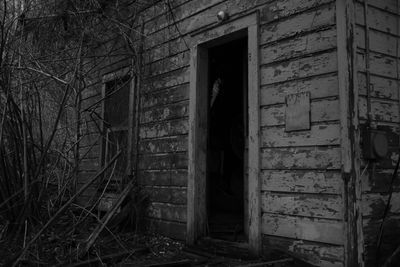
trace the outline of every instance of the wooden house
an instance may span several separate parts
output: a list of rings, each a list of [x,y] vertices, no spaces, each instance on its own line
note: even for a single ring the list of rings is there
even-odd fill
[[[100,131],[90,123],[82,127],[93,129],[83,134],[87,141],[81,149],[83,160],[80,171],[80,185],[105,165],[116,150],[123,150],[123,160],[119,160],[116,173],[128,172],[149,195],[149,206],[146,212],[146,225],[155,232],[192,243],[206,236],[218,237],[231,234],[248,246],[251,252],[261,254],[270,248],[278,249],[317,266],[375,266],[378,234],[391,188],[391,178],[398,158],[399,136],[399,73],[400,3],[395,0],[165,0],[152,2],[140,10],[135,32],[140,32],[137,42],[141,47],[141,73],[131,71],[138,61],[121,54],[98,70],[99,85],[85,92],[82,105],[90,106],[109,95],[98,110],[105,122]],[[386,215],[380,249],[381,260],[390,255],[400,243],[400,203],[399,180],[395,178],[389,211]],[[362,138],[366,124],[383,132],[383,148],[387,139],[389,152],[380,159],[373,161],[364,158],[365,142]],[[113,43],[115,51],[124,49],[123,44]],[[96,192],[93,187],[84,194],[89,197]],[[116,87],[121,88],[114,94],[108,94]],[[101,205],[106,206],[110,201],[104,200]]]

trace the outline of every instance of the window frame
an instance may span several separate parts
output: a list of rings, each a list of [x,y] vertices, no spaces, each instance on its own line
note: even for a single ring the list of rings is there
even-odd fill
[[[101,109],[101,119],[100,128],[101,132],[100,145],[100,160],[99,164],[100,168],[104,167],[107,163],[107,157],[106,153],[108,149],[108,136],[111,131],[116,131],[127,130],[127,159],[126,169],[124,173],[126,175],[131,175],[133,170],[132,169],[132,153],[133,145],[132,138],[134,125],[135,101],[135,88],[136,78],[131,68],[127,67],[104,75],[102,77],[101,100],[102,98]],[[128,121],[127,126],[121,127],[106,127],[104,122],[105,116],[106,103],[105,99],[107,87],[107,84],[113,81],[120,79],[126,79],[127,79],[129,88],[128,115]]]

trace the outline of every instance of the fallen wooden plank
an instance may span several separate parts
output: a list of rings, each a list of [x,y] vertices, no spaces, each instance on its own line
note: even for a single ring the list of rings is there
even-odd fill
[[[130,180],[126,187],[112,207],[103,218],[101,222],[92,233],[89,237],[84,248],[79,254],[81,256],[85,255],[90,248],[94,243],[106,225],[114,215],[124,200],[131,191],[134,185],[134,179]]]
[[[70,205],[80,194],[84,191],[107,170],[118,158],[121,154],[120,150],[108,163],[107,165],[102,168],[100,172],[99,172],[84,185],[60,208],[39,231],[28,243],[25,247],[25,248],[15,254],[10,265],[15,266],[19,263],[19,262],[24,256],[28,249],[42,234],[47,228],[53,224],[56,220]]]

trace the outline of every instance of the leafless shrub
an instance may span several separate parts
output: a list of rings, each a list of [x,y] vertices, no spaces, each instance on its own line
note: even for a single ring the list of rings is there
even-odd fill
[[[33,241],[41,242],[40,235],[35,239],[35,233],[50,221],[75,195],[77,191],[76,185],[77,171],[82,159],[79,150],[83,131],[88,130],[83,126],[88,119],[97,120],[102,117],[95,113],[101,102],[96,103],[91,107],[83,109],[81,103],[83,94],[91,89],[97,78],[97,68],[113,57],[109,41],[117,36],[125,45],[126,55],[138,61],[136,41],[140,39],[140,35],[134,28],[136,17],[135,12],[125,12],[138,9],[140,1],[91,1],[68,0],[57,1],[47,0],[3,0],[0,6],[0,51],[1,55],[0,62],[0,223],[0,242],[6,240],[8,244],[15,244],[14,250],[19,251],[11,261],[21,258],[21,251],[26,251]],[[72,235],[76,232],[78,224],[83,223],[83,219],[92,218],[94,206],[83,209],[75,206],[79,215],[67,212],[65,216],[74,222],[64,231]],[[138,206],[145,200],[135,188],[136,193],[130,198],[138,213]],[[125,212],[121,214],[119,219],[124,218],[131,216]],[[132,68],[138,68],[140,64],[132,64]]]

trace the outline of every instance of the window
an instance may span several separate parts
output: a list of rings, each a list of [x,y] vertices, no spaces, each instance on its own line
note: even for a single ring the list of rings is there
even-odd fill
[[[127,76],[118,77],[116,74],[113,79],[106,80],[103,86],[103,128],[102,157],[102,165],[104,166],[115,156],[118,151],[122,152],[121,156],[117,160],[114,167],[109,168],[104,177],[104,181],[106,184],[111,175],[111,183],[108,188],[112,191],[119,190],[125,177],[129,173],[128,166],[129,166],[128,162],[130,159],[128,156],[130,152],[129,148],[130,146],[128,139],[130,132],[131,125],[130,120],[130,114],[133,110],[130,100],[132,95],[131,84],[131,78]]]

